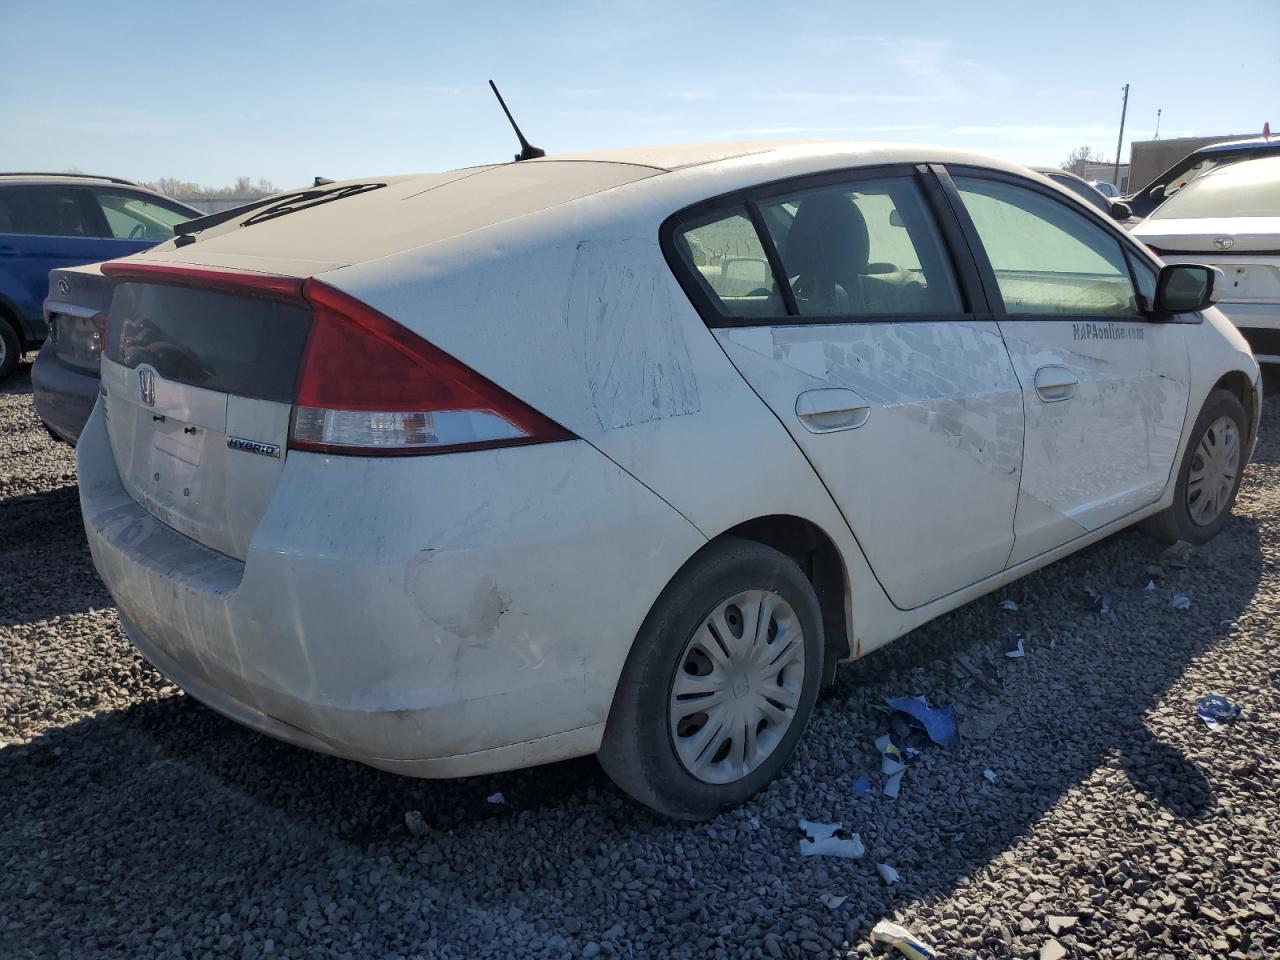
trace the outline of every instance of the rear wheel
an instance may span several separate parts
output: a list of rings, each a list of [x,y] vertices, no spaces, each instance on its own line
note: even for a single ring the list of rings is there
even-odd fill
[[[1174,502],[1166,510],[1147,521],[1146,530],[1159,539],[1169,542],[1183,540],[1196,544],[1204,543],[1218,533],[1227,521],[1238,490],[1242,474],[1246,431],[1245,415],[1239,399],[1228,391],[1218,389],[1211,392],[1197,419],[1177,474]]]
[[[15,370],[21,355],[21,344],[16,331],[7,318],[0,313],[0,381],[4,380]]]
[[[662,594],[642,627],[619,682],[600,754],[601,765],[626,793],[663,814],[682,819],[704,819],[747,799],[777,774],[788,761],[812,713],[822,675],[824,648],[820,609],[814,589],[793,559],[756,542],[727,538],[712,545],[686,566]]]

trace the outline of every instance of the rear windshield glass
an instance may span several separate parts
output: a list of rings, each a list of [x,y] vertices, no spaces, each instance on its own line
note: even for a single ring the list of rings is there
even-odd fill
[[[1151,219],[1176,219],[1266,217],[1280,216],[1280,157],[1236,163],[1191,182],[1152,214]]]
[[[123,283],[114,290],[108,324],[106,357],[131,369],[146,363],[167,380],[244,397],[289,402],[293,400],[300,361],[310,325],[311,312],[305,307],[265,299],[159,284]]]

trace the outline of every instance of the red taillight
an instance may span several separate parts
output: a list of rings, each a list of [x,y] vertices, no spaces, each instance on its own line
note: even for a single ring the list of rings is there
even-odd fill
[[[569,432],[425,340],[361,302],[319,281],[307,280],[302,294],[313,307],[313,320],[300,371],[290,439],[292,448],[347,454],[429,454],[571,439]]]
[[[289,440],[290,448],[351,455],[413,455],[463,451],[573,439],[568,431],[424,339],[365,304],[322,282],[260,273],[144,261],[104,263],[102,271],[114,281],[169,284],[293,302],[310,306],[313,317],[298,376]],[[105,317],[101,337],[106,340]]]

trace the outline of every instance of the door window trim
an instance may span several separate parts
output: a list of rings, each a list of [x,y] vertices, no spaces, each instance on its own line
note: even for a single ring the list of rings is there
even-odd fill
[[[1070,197],[1058,194],[1056,190],[1030,178],[1000,170],[964,164],[945,164],[932,167],[967,240],[996,319],[1043,322],[1060,322],[1069,319],[1106,323],[1164,323],[1170,321],[1154,315],[1141,296],[1134,271],[1133,260],[1144,262],[1158,273],[1161,267],[1133,238],[1110,218]],[[1101,314],[1049,314],[1011,313],[1006,310],[995,273],[984,246],[954,181],[952,175],[1003,183],[1029,190],[1100,227],[1117,242],[1141,312],[1135,316],[1129,317]]]
[[[980,271],[954,213],[935,180],[934,168],[925,164],[899,163],[884,165],[852,167],[764,182],[711,197],[686,207],[666,218],[659,229],[659,244],[669,268],[708,329],[771,326],[818,326],[859,323],[920,323],[992,319],[992,314],[980,280]],[[917,186],[924,201],[925,210],[961,300],[962,311],[955,313],[801,316],[779,254],[759,206],[761,202],[783,195],[854,182],[888,178],[908,178]],[[760,240],[787,313],[772,317],[744,317],[729,315],[689,267],[678,246],[678,234],[686,224],[723,212],[728,215],[745,210]]]

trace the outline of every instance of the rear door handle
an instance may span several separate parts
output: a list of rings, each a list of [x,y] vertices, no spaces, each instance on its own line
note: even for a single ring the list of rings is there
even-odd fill
[[[19,256],[19,252],[17,248],[12,246],[5,245],[0,247],[0,256],[7,257]]]
[[[823,433],[860,428],[869,418],[871,410],[870,403],[854,391],[843,388],[823,388],[803,392],[796,398],[796,415],[805,428],[814,433]]]
[[[1035,374],[1035,386],[1037,394],[1044,403],[1068,400],[1074,396],[1080,380],[1066,367],[1058,365],[1050,365],[1039,368]]]

